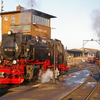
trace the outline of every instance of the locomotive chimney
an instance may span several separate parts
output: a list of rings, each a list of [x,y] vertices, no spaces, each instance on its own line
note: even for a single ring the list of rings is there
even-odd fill
[[[19,5],[19,6],[16,7],[16,10],[19,11],[24,10],[24,7],[23,7]]]

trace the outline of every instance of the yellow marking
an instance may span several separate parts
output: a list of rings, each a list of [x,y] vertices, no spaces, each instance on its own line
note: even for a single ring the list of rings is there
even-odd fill
[[[42,84],[38,84],[36,85],[31,86],[33,87],[37,87],[41,85]]]

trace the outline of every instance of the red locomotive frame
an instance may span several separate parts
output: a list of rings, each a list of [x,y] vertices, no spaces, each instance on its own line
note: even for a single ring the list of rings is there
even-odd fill
[[[26,64],[27,66],[26,62],[30,65],[35,65],[33,64],[38,65],[42,65],[44,70],[48,69],[46,68],[48,67],[52,67],[59,68],[60,69],[60,73],[66,70],[68,70],[67,66],[64,64],[60,64],[50,65],[50,60],[40,60],[42,61],[38,60],[26,60],[22,59],[18,61],[17,64],[16,66],[16,64],[14,65],[12,61],[10,61],[4,60],[4,63],[2,64],[0,64],[0,83],[5,84],[3,83],[10,84],[8,83],[13,84],[20,84],[25,80],[24,76],[25,70],[24,72],[25,69]],[[12,66],[11,67],[7,66],[7,62],[8,63],[12,64]]]

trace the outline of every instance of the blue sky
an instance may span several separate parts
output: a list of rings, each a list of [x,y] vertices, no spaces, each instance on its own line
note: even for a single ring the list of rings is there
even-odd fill
[[[67,46],[68,49],[79,48],[81,48],[83,45],[83,40],[89,40],[93,39],[95,40],[99,40],[99,38],[96,32],[93,28],[93,27],[94,20],[96,16],[97,16],[95,12],[97,9],[99,13],[100,7],[100,0],[32,0],[34,7],[33,5],[33,9],[35,9],[55,16],[58,18],[55,18],[51,19],[51,27],[53,27],[57,29],[52,29],[51,33],[52,38],[54,39],[56,38],[61,40],[65,47]],[[28,9],[29,8],[31,8],[31,4],[28,2],[31,2],[31,0],[3,0],[4,2],[4,10],[7,11],[11,11],[15,10],[17,5],[19,5],[23,6]],[[90,41],[83,46],[86,48],[100,49],[100,45],[96,42],[94,41]]]

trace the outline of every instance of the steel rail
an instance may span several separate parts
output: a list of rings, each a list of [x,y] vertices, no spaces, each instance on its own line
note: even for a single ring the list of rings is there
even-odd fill
[[[99,79],[95,87],[94,87],[90,93],[84,100],[88,100],[97,88],[99,86],[100,82],[100,64],[99,66],[99,70],[98,68],[99,75]]]
[[[88,95],[84,100],[88,100],[90,97],[94,92],[97,88],[99,84],[99,80],[96,85]]]
[[[67,95],[60,100],[64,100],[63,99],[65,100],[66,96],[67,97],[76,91],[83,85],[86,83],[87,83],[88,80],[90,76],[90,74],[85,81],[83,82],[85,83],[80,84],[78,87],[73,90]]]
[[[90,78],[91,72],[90,74],[84,82],[85,83],[80,84],[77,88],[72,91],[67,95],[60,100],[65,100],[67,97],[71,95],[76,91],[83,86],[85,85],[83,84],[86,84],[89,80],[88,79]],[[88,95],[84,97],[86,98],[82,100],[88,100],[88,99],[96,89],[97,88],[99,84],[100,78],[99,79],[99,80],[96,84],[88,94]]]

